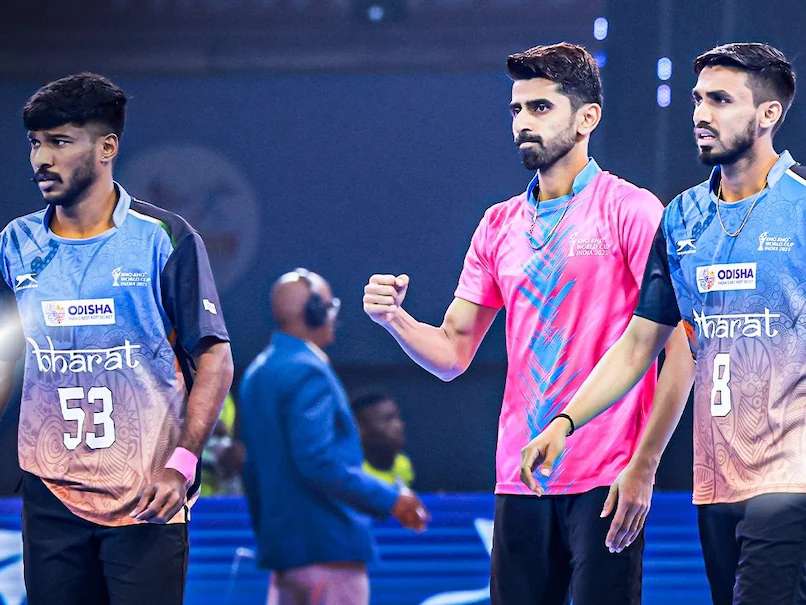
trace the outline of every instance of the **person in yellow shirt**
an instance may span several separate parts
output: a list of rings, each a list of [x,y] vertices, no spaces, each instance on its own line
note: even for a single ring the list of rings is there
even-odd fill
[[[380,479],[393,484],[402,484],[408,487],[413,483],[415,477],[411,461],[402,450],[405,445],[405,424],[400,415],[399,405],[391,396],[378,392],[362,394],[354,398],[351,404],[358,425],[365,458],[363,465],[364,471]]]
[[[240,475],[243,467],[245,452],[243,444],[234,437],[236,414],[236,405],[231,393],[227,393],[218,421],[208,442],[203,451],[201,458],[201,496],[222,495],[236,495],[244,493]]]

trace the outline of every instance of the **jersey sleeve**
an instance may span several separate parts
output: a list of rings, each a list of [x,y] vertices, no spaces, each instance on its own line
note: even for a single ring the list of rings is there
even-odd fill
[[[657,230],[650,251],[641,287],[639,301],[634,314],[658,323],[675,327],[682,320],[671,278],[668,260],[666,239],[661,225]]]
[[[473,303],[497,309],[503,307],[503,299],[490,260],[490,239],[488,233],[489,210],[479,224],[472,238],[471,243],[465,257],[463,268],[455,292],[455,296]]]
[[[619,236],[621,245],[629,270],[640,288],[644,277],[646,264],[654,238],[663,214],[663,206],[656,196],[644,189],[640,189],[627,196],[622,205],[619,219]]]
[[[229,342],[229,337],[221,310],[220,303],[206,249],[200,235],[193,230],[180,240],[168,259],[160,275],[163,306],[176,331],[179,344],[189,353],[193,353],[202,339],[211,338],[223,342]]]

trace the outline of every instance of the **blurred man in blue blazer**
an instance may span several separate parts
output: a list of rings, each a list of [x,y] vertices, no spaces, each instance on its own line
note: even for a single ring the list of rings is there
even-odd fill
[[[258,548],[258,565],[272,570],[268,605],[369,605],[369,591],[366,564],[375,557],[375,545],[370,534],[371,518],[395,517],[404,527],[424,531],[429,516],[421,501],[411,491],[388,484],[364,472],[359,434],[347,396],[323,349],[334,341],[338,302],[324,278],[301,268],[282,276],[272,287],[271,312],[277,328],[267,348],[251,363],[241,383],[240,396],[243,438],[247,452],[244,477]]]

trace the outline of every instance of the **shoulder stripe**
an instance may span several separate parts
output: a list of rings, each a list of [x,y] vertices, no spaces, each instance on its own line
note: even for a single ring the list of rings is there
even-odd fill
[[[173,235],[170,229],[167,224],[163,221],[158,219],[138,212],[130,208],[127,212],[133,216],[156,225],[162,228],[166,233],[171,241],[172,245],[176,248],[176,243],[174,240]]]
[[[164,222],[160,220],[140,213],[130,208],[128,212],[132,215],[143,220],[156,224],[163,228],[167,230],[167,226]]]
[[[795,164],[789,168],[786,172],[801,184],[806,186],[806,167],[804,167],[799,164]]]
[[[136,218],[141,219],[160,226],[166,232],[170,239],[174,248],[187,236],[195,233],[195,230],[180,216],[148,203],[133,198],[129,213]]]

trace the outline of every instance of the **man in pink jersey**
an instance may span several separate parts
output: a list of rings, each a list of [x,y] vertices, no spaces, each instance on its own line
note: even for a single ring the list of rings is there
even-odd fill
[[[609,489],[629,462],[649,417],[656,381],[652,371],[620,403],[596,421],[598,430],[571,438],[566,452],[550,479],[539,479],[546,497],[538,498],[519,479],[521,448],[562,413],[564,407],[592,368],[627,325],[636,304],[646,260],[663,208],[651,193],[602,171],[588,155],[589,138],[601,119],[602,91],[599,70],[593,58],[581,47],[565,43],[538,47],[508,57],[507,68],[513,83],[511,108],[514,140],[526,168],[537,172],[525,192],[487,210],[472,239],[454,299],[440,328],[418,322],[401,308],[409,282],[408,275],[373,275],[365,288],[364,309],[372,319],[386,328],[415,362],[445,381],[464,373],[499,309],[506,308],[508,371],[498,433],[496,497],[491,591],[493,604],[562,604],[570,595],[576,605],[640,604],[643,536],[621,552],[612,554],[604,545],[611,521],[602,514]],[[685,337],[677,334],[671,345],[685,350]],[[619,506],[634,494],[624,484]],[[618,486],[608,504],[612,510]],[[627,476],[627,485],[638,484]]]

